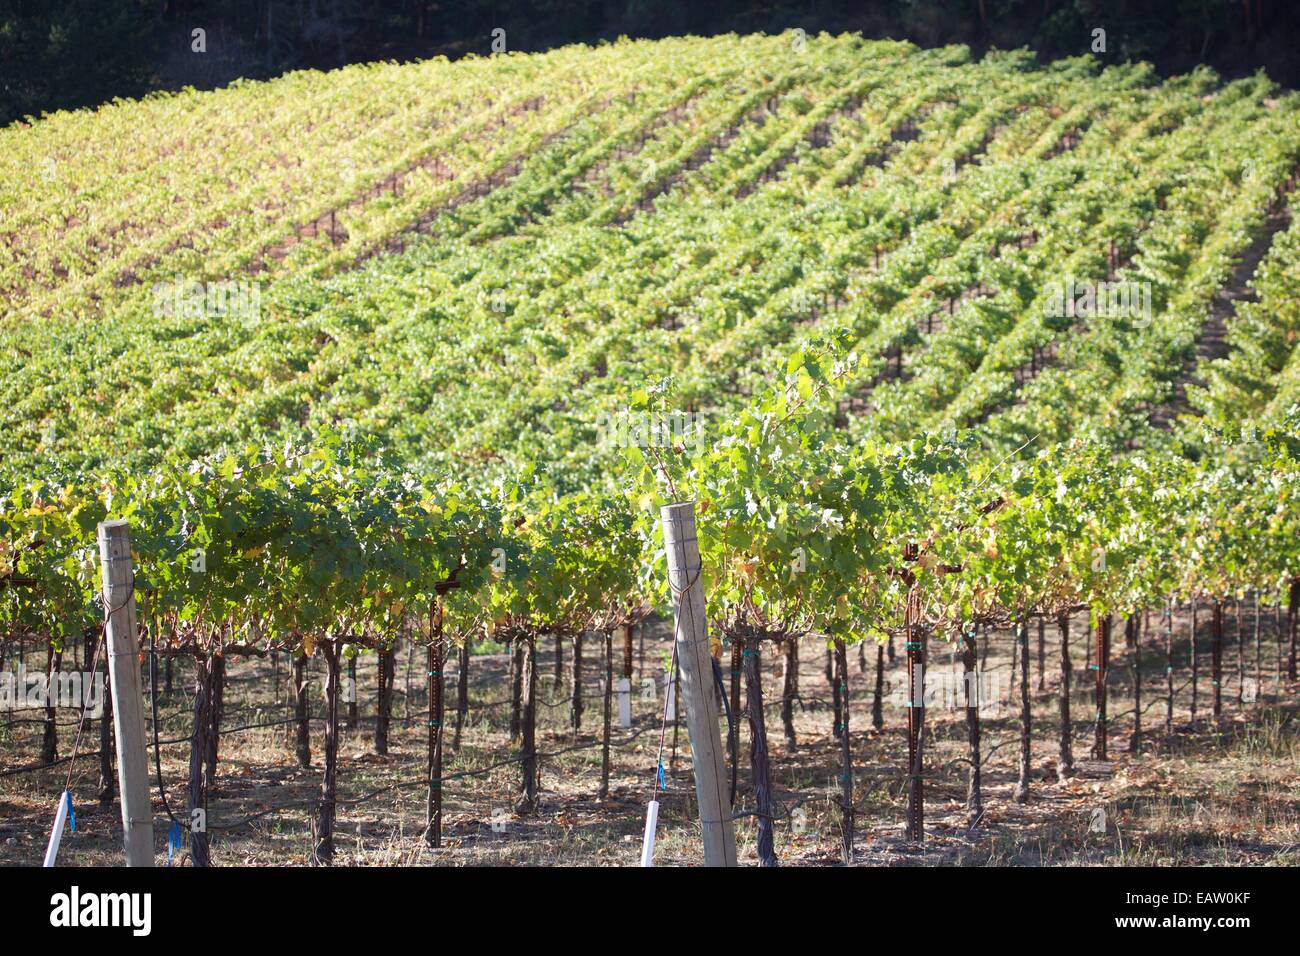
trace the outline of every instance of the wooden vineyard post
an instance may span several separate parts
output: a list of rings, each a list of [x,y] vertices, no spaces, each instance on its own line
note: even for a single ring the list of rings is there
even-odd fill
[[[102,570],[103,598],[107,614],[105,626],[118,768],[118,777],[127,864],[134,867],[152,867],[154,863],[154,833],[150,799],[137,633],[134,581],[128,523],[124,519],[99,524],[98,533]]]
[[[661,513],[674,615],[674,633],[680,670],[704,846],[705,866],[736,866],[736,848],[731,806],[724,779],[724,763],[717,716],[722,703],[715,697],[702,576],[702,565],[696,534],[694,502],[685,502],[663,506]]]

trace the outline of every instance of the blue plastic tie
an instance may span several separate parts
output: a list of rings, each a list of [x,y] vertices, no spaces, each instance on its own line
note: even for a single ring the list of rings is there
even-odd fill
[[[662,760],[658,764],[657,769],[658,783],[660,788],[666,790],[667,788],[666,779],[662,763]]]
[[[65,797],[67,802],[68,816],[70,828],[71,832],[75,833],[76,829],[76,817],[70,792],[65,790]]]

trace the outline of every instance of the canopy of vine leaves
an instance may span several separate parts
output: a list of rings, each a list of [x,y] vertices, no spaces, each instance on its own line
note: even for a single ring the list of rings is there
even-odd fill
[[[941,635],[971,619],[1001,619],[1083,605],[1105,614],[1153,605],[1171,594],[1272,593],[1295,576],[1300,221],[1279,218],[1300,159],[1300,100],[1259,76],[1224,84],[1208,69],[1161,82],[1144,65],[1105,66],[1088,56],[1041,66],[1025,51],[985,55],[854,37],[778,36],[610,44],[532,56],[367,66],[64,114],[0,133],[3,316],[0,349],[17,359],[0,380],[0,636],[37,633],[57,642],[99,621],[95,525],[107,517],[129,518],[143,610],[181,639],[264,645],[320,633],[387,633],[442,594],[454,629],[513,626],[553,632],[613,626],[648,606],[666,607],[658,505],[695,500],[711,617],[723,623],[742,613],[850,641],[874,638],[897,622],[905,550],[918,546],[928,616]],[[1063,284],[1136,286],[1142,308],[1115,315],[1062,300]],[[1250,295],[1222,305],[1247,257]],[[1204,351],[1205,328],[1219,324],[1226,354]]]

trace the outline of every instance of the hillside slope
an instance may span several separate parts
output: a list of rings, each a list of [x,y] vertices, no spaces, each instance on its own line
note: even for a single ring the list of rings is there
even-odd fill
[[[0,133],[6,190],[0,201],[5,352],[22,358],[1,383],[6,457],[81,465],[150,464],[170,449],[192,458],[237,443],[334,423],[377,435],[414,457],[588,459],[597,417],[646,384],[672,374],[685,408],[733,409],[814,336],[839,335],[861,360],[843,385],[841,407],[852,428],[892,436],[978,425],[993,445],[1015,445],[1044,428],[1056,438],[1093,426],[1134,446],[1167,421],[1187,379],[1220,383],[1196,402],[1212,410],[1228,378],[1196,360],[1212,313],[1233,344],[1246,336],[1220,293],[1246,289],[1236,262],[1250,251],[1274,279],[1263,293],[1284,303],[1296,282],[1294,231],[1285,204],[1300,154],[1299,98],[1279,97],[1263,77],[1220,85],[1209,71],[1161,83],[1143,66],[1105,67],[1087,58],[1041,67],[1021,52],[971,60],[964,47],[925,51],[898,42],[793,35],[570,47],[544,55],[358,67],[71,113]],[[1148,321],[1054,318],[1049,302],[1066,280],[1146,284]],[[1293,316],[1251,396],[1265,408],[1290,377]]]

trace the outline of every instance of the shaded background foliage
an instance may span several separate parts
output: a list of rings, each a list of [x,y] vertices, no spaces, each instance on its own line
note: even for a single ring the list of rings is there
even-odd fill
[[[330,68],[353,62],[490,52],[492,29],[504,28],[509,50],[534,51],[565,43],[606,39],[729,32],[779,32],[798,26],[811,32],[860,30],[865,36],[907,38],[926,46],[959,41],[975,48],[1029,46],[1046,59],[1087,51],[1093,27],[1105,27],[1110,57],[1149,60],[1163,73],[1179,73],[1205,61],[1229,77],[1264,69],[1278,82],[1294,88],[1300,72],[1300,19],[1289,0],[881,0],[877,2],[750,0],[375,0],[0,0],[0,124],[50,110],[94,105],[118,97],[135,97],[156,89],[211,88],[241,77],[264,78],[298,68]],[[205,29],[207,53],[191,52],[191,30]]]

